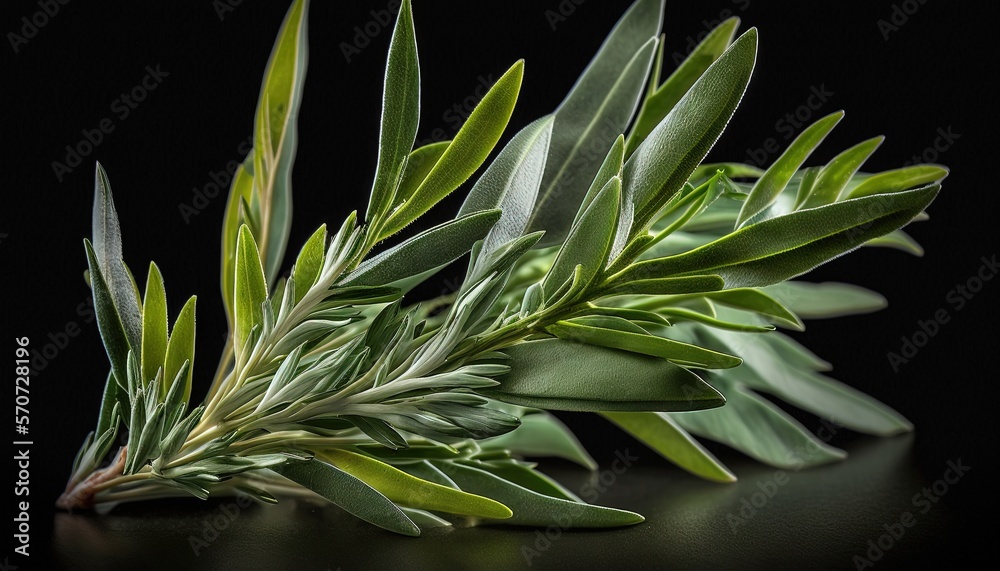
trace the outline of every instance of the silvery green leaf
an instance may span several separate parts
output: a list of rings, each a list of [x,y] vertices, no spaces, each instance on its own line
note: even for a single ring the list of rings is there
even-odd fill
[[[448,487],[413,476],[397,468],[373,458],[347,450],[331,449],[320,454],[321,458],[349,474],[353,475],[397,504],[409,507],[466,516],[496,519],[508,519],[512,514],[511,510],[495,500]]]
[[[580,218],[587,210],[592,202],[614,176],[621,177],[624,163],[624,137],[620,135],[613,143],[592,182],[577,212],[572,225],[578,224]]]
[[[100,265],[90,241],[85,238],[84,243],[88,259],[88,264],[93,293],[96,318],[103,343],[111,364],[113,375],[120,389],[117,393],[122,403],[123,410],[129,409],[129,401],[127,361],[129,350],[129,342],[119,314],[102,272]]]
[[[765,210],[781,193],[788,183],[804,162],[839,122],[844,116],[843,111],[837,111],[815,122],[802,132],[756,182],[741,210],[736,222],[737,229],[749,222],[758,214]]]
[[[520,88],[523,72],[523,61],[518,61],[495,83],[475,108],[424,180],[408,199],[393,211],[381,233],[381,239],[393,235],[431,208],[467,180],[486,159],[500,138],[513,111]]]
[[[864,246],[875,247],[885,247],[900,250],[919,257],[924,254],[924,249],[919,243],[908,234],[902,230],[896,230],[885,235],[872,239],[865,243]]]
[[[565,340],[663,358],[678,365],[705,369],[728,368],[737,366],[742,362],[740,358],[694,345],[645,333],[589,325],[567,321],[562,321],[546,327],[547,331]]]
[[[663,0],[639,0],[622,16],[567,96],[556,110],[549,155],[534,214],[528,225],[529,231],[545,230],[541,247],[562,243],[571,229],[571,222],[601,165],[600,160],[631,121],[639,104],[656,48],[663,15]]]
[[[578,496],[564,487],[554,480],[534,469],[535,464],[518,461],[511,459],[481,461],[477,460],[462,460],[457,462],[468,466],[486,471],[504,480],[545,496],[580,503],[584,503]],[[483,450],[488,452],[488,448]]]
[[[224,305],[231,332],[235,330],[234,315],[234,306],[236,245],[238,239],[242,207],[250,197],[253,189],[252,161],[253,150],[245,161],[238,166],[233,178],[224,216],[221,253],[221,286]]]
[[[169,384],[169,389],[164,397],[163,401],[165,405],[165,420],[164,424],[165,430],[168,430],[177,423],[186,411],[190,392],[190,382],[191,375],[190,368],[192,364],[190,360],[185,360],[183,364]],[[157,374],[163,375],[162,370]],[[161,386],[166,386],[166,382]]]
[[[744,227],[711,243],[684,254],[640,262],[621,273],[620,279],[627,282],[648,275],[673,276],[712,273],[721,275],[728,288],[765,286],[798,276],[831,259],[854,249],[871,239],[894,230],[907,223],[936,197],[941,186],[933,185],[914,190],[859,198],[798,211]]]
[[[142,322],[139,298],[135,284],[123,261],[122,250],[121,232],[108,178],[99,162],[96,166],[95,181],[95,192],[92,219],[93,250],[100,267],[107,291],[119,316],[130,348],[138,351],[141,347],[142,329]]]
[[[847,198],[857,198],[874,194],[896,192],[922,186],[943,180],[950,172],[947,168],[936,165],[913,165],[872,175],[866,178],[848,193]]]
[[[282,360],[282,362],[268,386],[267,390],[256,409],[258,412],[270,405],[273,398],[280,391],[292,381],[296,372],[302,352],[302,346],[298,346]]]
[[[738,382],[730,382],[719,376],[713,376],[710,381],[726,395],[726,406],[716,410],[699,411],[691,414],[672,414],[671,418],[685,430],[699,436],[723,443],[767,464],[780,468],[793,469],[818,465],[843,459],[846,455],[843,451],[824,443],[789,415]]]
[[[579,287],[586,288],[599,274],[604,268],[612,243],[618,218],[621,196],[621,179],[613,177],[591,204],[575,226],[570,230],[565,243],[561,247],[543,283],[546,302],[554,301],[553,293],[573,274],[576,266],[582,266],[582,274]]]
[[[643,275],[652,275],[652,272],[644,273],[645,268],[640,264],[629,269],[619,277],[611,280],[608,289],[602,293],[609,296],[622,295],[669,295],[708,292],[722,289],[725,284],[721,277],[717,275],[698,275],[678,277],[647,278]]]
[[[658,82],[658,72],[650,85],[651,93],[644,99],[634,125],[629,135],[626,156],[630,156],[649,134],[674,107],[692,86],[725,51],[731,43],[740,22],[739,17],[730,17],[712,29],[685,59],[680,64],[661,86]]]
[[[265,276],[256,242],[249,228],[244,224],[240,229],[237,246],[235,284],[235,321],[236,325],[234,342],[238,361],[253,328],[263,323],[262,305],[267,298],[267,289]]]
[[[164,385],[168,382],[183,381],[183,390],[181,399],[184,403],[188,402],[191,390],[192,378],[192,372],[195,350],[195,314],[197,297],[192,295],[182,308],[176,319],[167,345],[164,368]],[[186,374],[182,379],[178,375],[186,362],[189,366]],[[163,385],[161,389],[162,397],[166,396],[169,387]]]
[[[306,72],[308,56],[307,22],[308,0],[295,0],[286,15],[274,45],[265,71],[255,116],[253,156],[254,171],[253,176],[253,202],[266,217],[257,221],[261,225],[254,234],[262,249],[260,257],[266,270],[266,283],[274,283],[283,260],[291,225],[292,207],[291,175],[297,146],[297,120]]]
[[[733,43],[719,59],[710,66],[629,158],[624,167],[623,192],[636,206],[631,236],[642,234],[661,207],[681,188],[721,134],[742,98],[755,64],[757,44],[757,31],[752,28]]]
[[[597,470],[597,464],[569,429],[553,415],[544,411],[522,415],[520,426],[507,434],[482,441],[479,445],[484,449],[505,449],[517,454],[528,456],[544,456],[559,457],[576,463],[591,470]]]
[[[408,155],[411,151],[418,127],[420,104],[420,74],[410,0],[402,0],[390,44],[384,82],[377,170],[371,193],[366,221],[372,222],[381,219],[393,204],[395,194]]]
[[[95,431],[95,435],[100,435],[117,424],[118,419],[113,411],[115,411],[115,406],[119,401],[117,394],[118,390],[118,386],[114,379],[114,374],[109,371],[103,393],[101,406]],[[120,414],[120,404],[118,413]]]
[[[508,524],[533,526],[564,525],[574,528],[605,527],[616,527],[640,523],[645,520],[641,515],[632,512],[592,505],[544,495],[510,482],[481,469],[454,463],[438,461],[434,464],[457,483],[464,491],[492,498],[503,503],[513,511],[513,516],[500,521]]]
[[[497,209],[470,214],[431,228],[394,247],[366,260],[340,282],[340,286],[379,286],[390,285],[410,277],[439,269],[469,251],[474,243],[483,238],[500,218],[501,214]]]
[[[375,418],[369,418],[362,416],[348,416],[342,417],[356,426],[375,441],[391,449],[399,449],[407,447],[406,440],[394,429],[389,424],[382,420]]]
[[[856,285],[834,282],[814,283],[799,281],[785,281],[763,288],[763,291],[774,297],[796,314],[804,319],[828,318],[868,313],[885,308],[888,302],[881,294]]]
[[[835,202],[840,196],[850,180],[865,162],[883,142],[884,138],[880,136],[862,142],[844,151],[832,159],[820,172],[812,188],[798,208],[805,209],[812,208]]]
[[[143,379],[148,380],[155,377],[158,369],[164,366],[168,340],[168,326],[167,303],[162,275],[156,264],[151,262],[147,280],[142,312],[141,370]],[[167,387],[163,385],[161,398],[166,395]]]
[[[760,341],[759,336],[702,329],[699,336],[737,352],[745,358],[746,368],[739,376],[739,380],[751,388],[772,394],[795,406],[856,431],[883,436],[888,436],[912,430],[913,425],[898,413],[882,403],[838,381],[824,377],[808,369],[800,369],[789,365],[782,356]]]
[[[476,182],[459,211],[459,216],[485,210],[498,209],[503,213],[500,219],[485,238],[480,256],[487,256],[504,245],[520,237],[524,232],[533,209],[546,162],[554,118],[547,116],[533,122],[516,134]]]
[[[308,239],[300,252],[293,267],[292,274],[292,279],[294,282],[293,295],[287,298],[298,303],[319,277],[323,264],[327,233],[325,224],[322,224]],[[279,297],[276,288],[275,297]]]
[[[695,410],[720,406],[726,401],[722,396],[693,373],[664,359],[623,351],[557,339],[546,339],[519,343],[504,350],[511,358],[512,371],[498,380],[502,383],[497,388],[482,392],[487,396],[509,403],[552,410],[598,411],[619,410],[657,410],[664,411]]]
[[[671,414],[656,412],[603,412],[602,415],[676,465],[692,473],[708,480],[720,482],[736,482],[736,476],[708,450],[679,426]]]

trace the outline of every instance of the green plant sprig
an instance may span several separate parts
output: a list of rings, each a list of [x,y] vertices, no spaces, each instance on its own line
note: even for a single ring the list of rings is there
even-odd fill
[[[85,243],[99,327],[111,365],[96,429],[84,441],[59,506],[69,509],[162,497],[248,494],[261,502],[317,494],[355,516],[405,536],[459,520],[526,525],[571,521],[575,527],[612,527],[642,522],[639,514],[588,504],[522,460],[523,456],[559,456],[591,469],[597,465],[551,410],[587,411],[601,415],[679,466],[710,481],[733,481],[736,476],[694,438],[716,439],[774,466],[799,467],[842,458],[844,453],[819,441],[795,420],[755,393],[761,390],[860,432],[887,435],[912,429],[908,421],[890,408],[821,374],[829,365],[775,328],[802,329],[802,319],[866,312],[885,305],[880,295],[849,285],[788,281],[859,246],[888,246],[919,254],[919,247],[899,228],[922,217],[948,171],[932,164],[877,173],[860,172],[882,138],[864,140],[821,167],[803,165],[843,116],[841,111],[814,122],[766,171],[735,163],[702,163],[738,108],[756,64],[757,30],[736,36],[739,19],[725,20],[663,82],[662,0],[639,0],[626,12],[559,108],[519,130],[476,179],[457,217],[386,248],[379,246],[471,179],[500,142],[520,93],[524,61],[515,62],[482,99],[453,139],[414,148],[420,103],[420,71],[410,2],[404,0],[392,34],[384,83],[378,159],[366,214],[351,213],[330,237],[324,224],[303,244],[288,275],[279,279],[291,225],[291,174],[308,52],[306,0],[292,2],[265,70],[255,118],[253,149],[234,176],[222,228],[221,284],[230,337],[203,405],[189,408],[195,341],[193,296],[169,328],[164,283],[158,266],[151,264],[143,295],[123,259],[119,224],[106,173],[97,165],[92,240]],[[459,291],[413,305],[407,292],[465,253],[472,253]],[[120,430],[128,430],[127,443],[101,468]],[[804,459],[793,454],[807,443],[820,452]]]

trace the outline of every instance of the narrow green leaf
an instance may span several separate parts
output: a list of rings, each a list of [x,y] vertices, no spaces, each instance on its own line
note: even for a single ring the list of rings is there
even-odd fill
[[[748,323],[738,319],[728,320],[724,320],[713,317],[700,312],[683,308],[665,307],[659,310],[661,313],[677,322],[691,321],[715,328],[732,331],[762,333],[774,331],[775,327],[771,325],[759,325],[755,323]]]
[[[485,395],[508,403],[551,410],[596,411],[622,410],[643,411],[655,410],[666,411],[694,410],[722,406],[724,398],[695,374],[666,360],[635,353],[557,339],[544,339],[519,343],[504,350],[510,357],[511,372],[496,379],[502,383],[494,389],[482,391]]]
[[[221,287],[225,309],[230,331],[235,331],[234,311],[236,248],[239,233],[240,221],[240,212],[242,204],[250,198],[253,188],[252,160],[253,150],[237,169],[235,173],[231,184],[225,212],[222,236],[221,259]]]
[[[320,457],[342,470],[360,479],[395,503],[414,508],[431,510],[459,515],[497,519],[506,519],[512,515],[511,510],[502,504],[491,499],[451,488],[415,477],[390,465],[370,457],[340,449],[330,449],[320,453]]]
[[[765,286],[795,277],[835,257],[852,250],[871,239],[894,230],[907,223],[936,197],[941,186],[933,185],[916,190],[859,198],[795,212],[750,225],[712,242],[683,254],[640,262],[620,274],[620,280],[625,282],[650,275],[673,276],[711,273],[720,274],[728,288]]]
[[[719,482],[736,482],[736,476],[709,451],[682,428],[667,413],[645,412],[601,412],[602,415],[676,465],[691,473],[708,480]]]
[[[683,61],[679,66],[662,85],[651,85],[655,90],[643,102],[634,126],[629,135],[626,156],[630,156],[660,122],[674,107],[704,73],[725,51],[731,43],[741,20],[734,16],[727,19],[711,30],[708,34]]]
[[[694,169],[689,179],[689,183],[696,185],[715,175],[718,171],[722,171],[725,175],[731,179],[758,179],[763,175],[765,171],[757,167],[742,163],[735,163],[723,162],[721,163],[703,163]]]
[[[648,335],[649,333],[646,329],[624,318],[616,316],[596,315],[587,315],[566,320],[569,323],[597,328],[610,329],[642,335]]]
[[[633,200],[636,207],[631,236],[641,234],[664,204],[681,188],[721,134],[742,98],[755,64],[757,44],[756,28],[751,28],[732,44],[720,58],[710,66],[629,158],[624,167],[624,193]]]
[[[758,335],[749,335],[702,329],[698,335],[720,347],[727,347],[737,351],[745,358],[747,366],[742,369],[739,380],[750,388],[772,394],[793,405],[856,431],[883,436],[888,436],[912,430],[912,424],[894,410],[873,398],[840,382],[820,375],[810,369],[799,368],[788,361],[769,344],[763,343]]]
[[[774,297],[803,319],[829,318],[868,313],[887,307],[887,301],[881,294],[856,285],[836,282],[813,283],[800,281],[786,281],[766,287],[763,291]]]
[[[785,469],[796,469],[823,464],[845,458],[846,453],[821,441],[798,422],[782,410],[738,383],[728,382],[718,376],[712,376],[712,382],[726,394],[726,406],[716,410],[701,411],[689,414],[672,414],[671,418],[686,431],[725,444],[769,465]]]
[[[118,386],[114,379],[113,373],[109,372],[102,395],[102,400],[98,420],[94,434],[100,436],[117,424],[117,420],[115,417],[115,406],[119,401],[118,394]]]
[[[554,480],[534,469],[534,464],[527,463],[511,460],[487,461],[462,461],[463,464],[486,471],[507,481],[543,495],[575,502],[583,502],[580,498]]]
[[[734,308],[751,311],[776,320],[781,324],[800,330],[804,327],[796,314],[772,297],[757,289],[747,288],[735,288],[714,292],[709,292],[702,295],[708,299]]]
[[[420,74],[410,1],[402,0],[390,44],[384,82],[377,170],[371,193],[366,220],[372,222],[381,219],[393,204],[395,194],[406,160],[415,140],[419,120],[420,98]]]
[[[394,199],[394,205],[398,205],[409,199],[420,186],[439,161],[441,157],[453,141],[447,140],[427,144],[415,149],[408,155],[402,175]]]
[[[161,400],[165,398],[170,388],[169,385],[176,377],[186,362],[190,363],[186,378],[184,379],[183,402],[188,402],[191,390],[192,376],[195,348],[195,315],[197,296],[192,296],[182,308],[175,322],[168,341],[165,355],[164,376],[164,381],[161,385]]]
[[[384,238],[396,233],[436,204],[469,178],[486,159],[498,141],[509,120],[518,96],[523,75],[523,61],[518,61],[499,79],[478,104],[430,172],[410,198],[392,213],[380,236]]]
[[[664,358],[678,365],[710,369],[736,367],[742,362],[740,358],[682,342],[651,335],[586,325],[564,321],[547,326],[546,331],[566,340]]]
[[[254,164],[263,166],[254,170],[255,199],[261,206],[261,212],[266,215],[260,221],[260,234],[256,235],[262,250],[260,257],[266,270],[266,283],[274,283],[283,260],[291,225],[292,209],[291,175],[297,146],[297,118],[300,106],[308,59],[307,20],[308,0],[295,0],[286,15],[274,45],[265,71],[256,112],[254,131]]]
[[[464,490],[468,492],[494,498],[512,508],[513,516],[500,522],[513,525],[544,526],[555,524],[576,528],[593,528],[616,527],[640,523],[645,520],[641,515],[631,512],[546,496],[505,480],[486,471],[476,468],[453,463],[435,462],[436,466],[442,470]]]
[[[860,183],[848,194],[846,198],[858,198],[878,193],[892,193],[918,187],[943,180],[950,172],[947,168],[935,165],[913,165],[872,175]]]
[[[908,234],[900,229],[875,238],[865,243],[864,246],[893,248],[919,257],[924,255],[924,249],[920,244]]]
[[[505,147],[477,181],[460,209],[459,216],[482,210],[499,209],[503,215],[484,240],[480,255],[485,257],[524,233],[535,202],[545,167],[553,121],[550,115],[533,122],[519,132]]]
[[[423,531],[430,529],[452,527],[451,522],[439,517],[428,511],[404,507],[400,507],[400,510]]]
[[[110,292],[106,283],[93,247],[89,240],[85,239],[84,243],[87,255],[93,293],[95,310],[98,326],[112,369],[113,375],[120,389],[119,394],[127,394],[127,358],[129,351],[129,345],[124,328]],[[129,401],[125,396],[125,405]]]
[[[645,322],[665,326],[670,326],[670,322],[662,316],[654,312],[636,309],[599,306],[595,306],[586,310],[588,315],[594,315],[613,316],[635,322]]]
[[[596,158],[603,156],[630,123],[642,98],[651,63],[655,55],[663,16],[663,0],[638,0],[623,15],[556,111],[550,153],[536,208],[528,227],[529,231],[545,230],[540,248],[563,243],[584,196],[602,165]]]
[[[151,261],[147,278],[145,296],[143,302],[142,323],[141,369],[143,381],[148,381],[154,378],[158,369],[163,367],[167,348],[168,326],[167,303],[164,285],[162,276],[156,264]]]
[[[121,232],[107,175],[99,162],[96,166],[95,181],[95,192],[92,216],[92,246],[103,276],[107,290],[118,314],[130,348],[137,350],[141,348],[142,322],[139,298],[133,280],[123,262]]]
[[[744,203],[736,222],[736,228],[741,227],[767,208],[779,196],[793,176],[805,161],[845,115],[843,111],[837,111],[815,122],[800,134],[758,180]]]
[[[234,345],[239,359],[239,354],[247,340],[253,327],[263,322],[262,303],[267,299],[267,288],[264,273],[256,243],[250,229],[244,224],[240,229],[237,247],[235,286],[235,320],[236,324]]]
[[[884,137],[880,136],[862,142],[844,151],[832,159],[820,172],[811,191],[799,208],[806,209],[833,203],[838,199],[850,180],[858,170],[883,142]]]
[[[475,242],[483,238],[501,217],[499,209],[473,213],[442,224],[421,233],[394,247],[368,259],[347,275],[339,285],[348,286],[376,286],[389,285],[409,277],[438,269],[468,252]]]
[[[327,463],[314,459],[306,462],[290,462],[271,468],[277,473],[315,492],[355,516],[384,529],[409,536],[419,536],[420,530],[394,503],[365,482]]]
[[[578,224],[579,220],[589,207],[592,202],[610,181],[614,177],[621,177],[624,163],[624,137],[620,135],[612,145],[591,184],[573,220],[573,227]]]
[[[806,200],[811,193],[822,170],[822,167],[810,167],[803,169],[793,208],[793,210],[798,210]]]
[[[543,288],[547,302],[553,300],[552,295],[559,286],[572,276],[577,265],[582,266],[581,288],[588,287],[604,268],[612,243],[618,218],[621,194],[621,181],[617,176],[612,178],[588,208],[575,227],[571,229],[543,282]]]
[[[669,295],[708,292],[722,289],[725,283],[721,277],[716,275],[699,275],[680,277],[648,278],[634,279],[645,275],[641,272],[647,267],[641,267],[634,271],[625,272],[625,278],[615,278],[604,294],[609,296],[622,295]]]
[[[293,267],[292,274],[294,285],[294,302],[298,303],[317,280],[320,274],[323,265],[327,234],[326,223],[318,228],[306,242],[299,254]]]
[[[547,412],[542,412],[527,414],[521,417],[521,424],[514,430],[504,435],[479,441],[482,449],[505,449],[524,456],[548,456],[562,458],[578,464],[591,470],[597,470],[597,464],[570,430],[554,416]]]

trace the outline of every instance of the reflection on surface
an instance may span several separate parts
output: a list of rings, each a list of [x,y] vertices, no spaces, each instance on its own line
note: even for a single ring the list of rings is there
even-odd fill
[[[130,567],[158,568],[293,569],[508,569],[525,567],[529,557],[532,568],[582,568],[634,566],[655,563],[657,567],[700,568],[743,566],[779,566],[823,562],[825,567],[853,568],[852,555],[863,555],[869,539],[875,539],[905,511],[914,511],[911,499],[926,483],[912,465],[910,454],[912,435],[886,439],[862,439],[848,446],[850,457],[846,461],[813,469],[777,474],[775,469],[749,461],[732,465],[741,480],[729,486],[704,482],[655,461],[645,449],[632,467],[612,479],[569,467],[547,471],[573,490],[588,489],[600,494],[596,503],[640,511],[648,519],[643,525],[617,530],[579,531],[541,530],[503,526],[428,531],[420,538],[397,537],[340,512],[337,508],[291,501],[272,506],[238,507],[232,499],[206,503],[184,500],[121,506],[108,515],[60,514],[56,518],[54,549],[61,565],[79,569]],[[885,556],[880,567],[901,563],[942,536],[948,509],[943,505],[925,514],[915,513],[917,521]]]

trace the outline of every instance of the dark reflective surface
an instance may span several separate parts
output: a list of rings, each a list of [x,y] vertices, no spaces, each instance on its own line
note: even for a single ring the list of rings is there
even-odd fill
[[[255,569],[513,569],[529,567],[534,569],[650,567],[663,568],[856,568],[855,554],[865,558],[869,540],[877,540],[908,511],[916,520],[875,562],[878,569],[903,567],[941,555],[953,542],[953,512],[944,500],[922,514],[912,498],[932,482],[917,472],[910,455],[912,436],[898,438],[856,440],[848,448],[852,456],[845,462],[776,476],[776,470],[747,460],[734,466],[741,480],[730,486],[707,483],[654,463],[649,452],[632,450],[640,458],[620,475],[608,470],[594,474],[567,467],[548,471],[573,490],[594,489],[599,503],[640,511],[648,521],[635,527],[608,531],[579,531],[541,530],[498,526],[429,531],[422,538],[406,538],[382,531],[330,507],[319,507],[303,501],[235,509],[231,500],[204,504],[182,501],[120,507],[108,515],[57,514],[52,554],[59,565],[71,569],[120,568]]]

